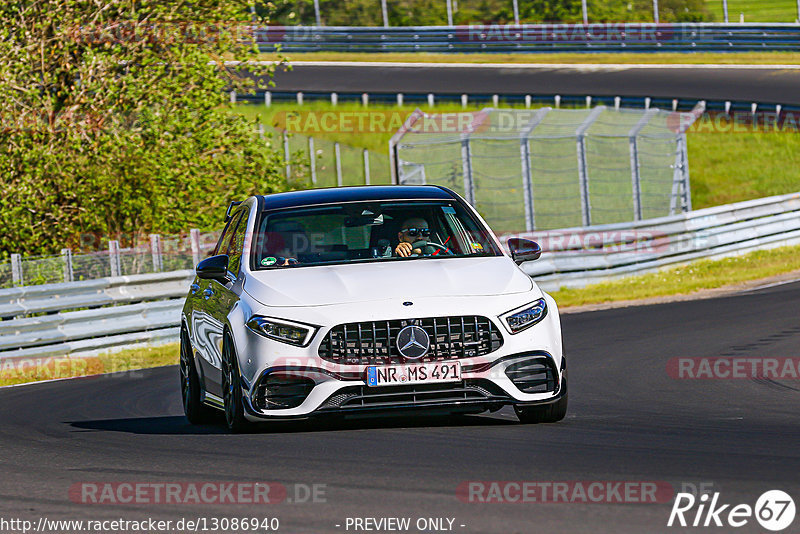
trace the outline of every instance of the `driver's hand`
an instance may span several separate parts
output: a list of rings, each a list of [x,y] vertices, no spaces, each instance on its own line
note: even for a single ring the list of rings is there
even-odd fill
[[[406,242],[402,242],[396,247],[395,252],[399,257],[409,257],[413,252],[411,243]]]

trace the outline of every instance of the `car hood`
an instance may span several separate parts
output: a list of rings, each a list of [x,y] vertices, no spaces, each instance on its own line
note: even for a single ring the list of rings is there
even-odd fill
[[[423,259],[415,260],[376,262],[328,266],[320,266],[265,270],[248,273],[243,289],[253,298],[265,306],[321,306],[391,299],[405,299],[417,297],[486,296],[529,292],[533,286],[533,281],[506,256],[476,258]]]

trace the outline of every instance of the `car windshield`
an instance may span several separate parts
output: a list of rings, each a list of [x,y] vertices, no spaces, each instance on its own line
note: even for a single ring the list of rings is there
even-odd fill
[[[502,255],[494,240],[480,222],[466,209],[456,201],[372,201],[290,209],[266,213],[261,219],[255,235],[252,248],[254,269],[266,269],[380,261],[400,261]]]

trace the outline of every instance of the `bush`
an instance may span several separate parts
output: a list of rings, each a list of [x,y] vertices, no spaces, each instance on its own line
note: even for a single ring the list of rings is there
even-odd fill
[[[226,203],[253,193],[266,193],[287,189],[279,147],[259,139],[251,122],[224,109],[227,89],[244,92],[255,87],[239,65],[227,66],[220,59],[244,60],[258,53],[246,40],[250,14],[245,3],[228,0],[189,2],[102,0],[92,2],[68,0],[23,0],[0,5],[0,120],[0,211],[3,230],[0,234],[0,257],[14,251],[29,254],[57,253],[64,245],[75,248],[100,247],[107,238],[118,238],[128,247],[150,233],[176,233],[195,226],[204,229],[220,226]],[[268,80],[274,67],[248,68]]]

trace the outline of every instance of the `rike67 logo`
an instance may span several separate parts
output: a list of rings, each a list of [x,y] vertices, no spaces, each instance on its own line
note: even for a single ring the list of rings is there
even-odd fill
[[[754,506],[744,503],[734,505],[720,502],[720,493],[716,491],[713,495],[703,494],[697,497],[689,493],[677,493],[668,521],[666,526],[695,527],[728,527],[739,528],[745,526],[754,518],[760,526],[768,530],[777,532],[785,529],[793,523],[796,512],[795,504],[793,500],[787,493],[780,490],[771,490],[762,494],[757,500]]]

